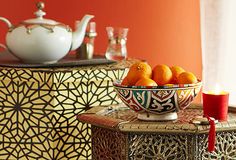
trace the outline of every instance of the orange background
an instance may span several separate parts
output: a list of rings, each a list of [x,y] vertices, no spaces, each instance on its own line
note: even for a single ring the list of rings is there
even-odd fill
[[[200,34],[200,27],[199,0],[66,0],[44,0],[46,6],[45,10],[47,13],[46,17],[52,19],[68,24],[73,28],[75,20],[81,19],[83,15],[87,13],[95,15],[94,21],[97,23],[97,28],[98,36],[95,42],[95,51],[100,54],[104,54],[107,44],[107,37],[105,29],[106,26],[112,26],[129,27],[127,46],[129,57],[133,57],[147,60],[152,66],[162,63],[170,65],[179,65],[190,71],[194,72],[197,76],[201,78],[201,57]],[[14,24],[26,19],[34,17],[33,13],[36,9],[35,4],[37,0],[0,0],[0,16],[7,18]],[[0,42],[4,42],[7,27],[4,23],[0,22]]]

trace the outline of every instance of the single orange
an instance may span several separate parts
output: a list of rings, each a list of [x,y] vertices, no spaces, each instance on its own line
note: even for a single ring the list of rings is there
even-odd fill
[[[127,76],[122,80],[121,86],[122,85],[127,85],[128,87],[129,84]]]
[[[153,70],[153,74],[152,79],[159,85],[164,85],[170,83],[172,78],[172,73],[170,69],[167,65],[159,65],[155,66]]]
[[[189,72],[185,72],[181,73],[178,77],[178,83],[181,84],[191,84],[199,82],[198,81],[196,77],[193,73]]]
[[[138,62],[136,63],[131,66],[127,75],[127,80],[128,78],[129,85],[135,85],[136,82],[140,79],[144,77],[151,78],[152,74],[152,69],[150,65],[148,63],[144,62]]]
[[[179,66],[173,66],[170,68],[172,72],[172,78],[171,82],[174,84],[177,84],[178,82],[178,76],[182,73],[186,71],[181,67]]]
[[[144,77],[140,79],[136,82],[135,86],[157,86],[157,83],[153,80],[149,78]]]
[[[163,86],[172,87],[174,86],[174,84],[172,84],[168,83],[170,84],[166,84]]]

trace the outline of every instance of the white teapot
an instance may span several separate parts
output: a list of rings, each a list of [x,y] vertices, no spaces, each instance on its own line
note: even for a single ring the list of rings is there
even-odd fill
[[[39,11],[35,12],[36,18],[32,19],[29,19],[19,23],[18,25],[12,25],[6,18],[0,17],[0,20],[4,21],[8,25],[9,29],[6,38],[6,48],[14,55],[23,61],[29,63],[55,63],[66,55],[70,50],[74,50],[78,48],[82,44],[85,34],[87,25],[90,19],[94,17],[93,15],[85,15],[81,21],[76,25],[76,31],[72,32],[71,28],[64,24],[57,22],[53,20],[42,18],[47,14],[41,10],[45,7],[43,2],[38,2],[37,5],[38,10]]]

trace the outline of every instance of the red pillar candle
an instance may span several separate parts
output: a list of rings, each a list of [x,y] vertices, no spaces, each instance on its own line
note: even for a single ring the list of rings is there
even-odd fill
[[[229,93],[223,91],[218,93],[208,92],[203,93],[203,108],[204,116],[212,117],[216,119],[216,120],[223,121],[227,121],[228,109],[228,105]]]

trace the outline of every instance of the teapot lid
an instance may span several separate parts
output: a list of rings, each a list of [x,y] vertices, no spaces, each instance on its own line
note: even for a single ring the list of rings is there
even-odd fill
[[[31,24],[42,24],[55,25],[59,24],[59,23],[53,20],[49,19],[46,19],[42,17],[46,15],[46,14],[43,10],[45,6],[43,2],[38,2],[36,5],[38,9],[39,10],[34,13],[36,16],[37,17],[33,19],[29,19],[22,22],[24,23]]]

